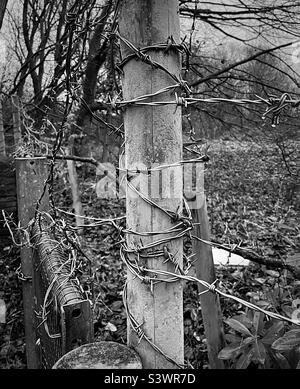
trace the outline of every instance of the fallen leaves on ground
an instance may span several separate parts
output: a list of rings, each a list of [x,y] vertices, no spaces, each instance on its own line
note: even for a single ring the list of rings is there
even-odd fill
[[[236,244],[247,247],[270,258],[299,263],[300,243],[299,212],[293,202],[287,201],[286,196],[287,178],[275,148],[271,145],[259,145],[252,143],[224,142],[211,142],[210,153],[210,161],[206,166],[205,185],[212,238],[225,243]],[[116,341],[126,344],[126,315],[122,300],[122,292],[126,277],[126,270],[119,256],[119,247],[120,235],[110,224],[85,229],[84,240],[88,256],[92,259],[95,338],[99,340]],[[292,279],[287,271],[270,269],[253,264],[246,268],[233,268],[225,266],[217,269],[218,287],[226,292],[251,301],[264,308],[288,315],[293,311],[292,301],[300,297],[300,283]],[[0,261],[1,270],[0,281],[0,298],[4,300],[7,308],[6,323],[0,325],[0,368],[25,368],[24,345],[24,330],[23,326],[20,284],[16,275],[16,269],[19,265],[18,251],[10,243],[2,245]],[[187,284],[184,291],[184,319],[185,359],[197,369],[208,368],[207,347],[197,289],[194,284]],[[125,214],[125,200],[115,200],[111,201],[97,198],[94,188],[96,181],[95,168],[81,165],[79,169],[82,200],[86,216],[105,218],[119,216]],[[72,210],[71,191],[59,175],[56,182],[56,204],[66,210]],[[221,303],[224,319],[245,313],[245,308],[242,304],[221,298]],[[190,242],[186,241],[186,251],[190,252]],[[65,217],[69,222],[74,223],[73,217]],[[85,274],[81,279],[85,282]]]

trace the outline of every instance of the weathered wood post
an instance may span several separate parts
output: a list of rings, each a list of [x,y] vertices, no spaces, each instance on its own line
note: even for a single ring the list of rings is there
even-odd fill
[[[47,169],[47,162],[46,158],[31,158],[33,159],[18,158],[16,161],[16,175],[17,189],[18,211],[18,217],[21,228],[26,228],[31,219],[35,216],[36,205],[42,194],[48,174]],[[21,272],[22,278],[24,315],[25,337],[26,346],[27,366],[31,370],[39,367],[39,363],[36,342],[36,329],[34,308],[35,308],[34,294],[33,261],[33,253],[31,248],[22,246],[20,255],[21,257]],[[48,209],[48,197],[45,195],[39,209],[41,211]]]
[[[76,215],[75,220],[76,220],[77,232],[79,236],[82,236],[84,231],[84,225],[85,221],[84,217],[84,213],[80,196],[80,192],[79,187],[78,178],[75,161],[67,159],[68,174],[69,182],[71,187],[73,204],[74,211]],[[67,150],[67,155],[73,155],[75,135],[71,135],[69,138],[69,144]]]
[[[175,368],[184,361],[183,321],[183,284],[179,281],[168,283],[162,282],[151,285],[142,282],[128,271],[127,294],[127,303],[130,314],[140,326],[140,330],[166,355],[176,362],[176,365],[151,346],[144,337],[140,338],[128,324],[128,342],[138,353],[142,359],[144,368],[164,369]],[[139,168],[149,169],[154,166],[174,163],[182,160],[182,142],[181,107],[174,105],[154,106],[140,106],[130,105],[125,108],[124,121],[126,142],[125,147],[125,164],[127,169],[135,171]],[[147,47],[145,54],[176,76],[180,78],[181,64],[180,54],[175,48],[165,49],[170,41],[180,43],[180,32],[177,0],[123,0],[121,4],[119,27],[120,35],[136,47],[142,49]],[[134,51],[121,40],[122,60],[126,59],[123,68],[123,98],[127,100],[158,91],[165,87],[176,84],[170,75],[135,56],[131,56]],[[127,186],[127,225],[132,231],[147,232],[163,231],[175,225],[169,216],[156,207],[146,202]],[[173,179],[173,189],[168,197],[163,195],[170,184],[165,180],[162,184],[162,188],[158,187],[159,183],[150,185],[149,178],[155,174],[140,174],[140,191],[157,204],[174,212],[182,209],[182,169],[175,169]],[[162,256],[151,257],[150,253],[166,247],[175,257],[178,264],[182,267],[182,237],[143,252],[144,256],[132,255],[132,260],[137,260],[139,265],[149,269],[158,269],[175,273],[175,265]],[[143,235],[127,234],[127,247],[137,247],[160,239],[162,235]],[[152,97],[149,101],[166,101],[175,100],[174,90]],[[164,239],[173,234],[163,234]],[[153,190],[146,194],[148,187]],[[157,47],[158,43],[166,46]],[[162,170],[163,176],[166,170]]]
[[[6,155],[6,147],[5,136],[3,118],[3,110],[2,99],[0,99],[0,157],[5,157]]]
[[[211,369],[225,369],[224,361],[219,359],[218,356],[219,351],[225,346],[225,341],[223,328],[222,317],[218,295],[217,295],[212,292],[208,292],[200,295],[201,310],[207,342],[209,362]],[[193,252],[196,254],[195,259],[196,277],[211,284],[216,280],[214,266],[213,255],[211,246],[200,241],[193,239]],[[191,209],[194,225],[194,235],[206,241],[210,241],[210,232],[207,211],[206,200],[204,192],[202,198],[199,208]],[[206,289],[199,284],[199,291],[200,293]]]

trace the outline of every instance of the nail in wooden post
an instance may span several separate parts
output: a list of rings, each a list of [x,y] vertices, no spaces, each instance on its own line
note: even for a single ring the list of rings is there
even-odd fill
[[[48,175],[47,168],[47,163],[45,158],[31,158],[33,159],[17,158],[16,161],[17,200],[18,200],[18,217],[21,227],[27,228],[29,221],[34,217],[37,203],[43,193],[43,189]],[[39,367],[39,363],[36,345],[36,328],[34,308],[35,308],[35,299],[33,273],[33,254],[32,249],[24,246],[21,250],[21,271],[24,276],[23,285],[23,300],[24,314],[25,336],[26,345],[27,367],[30,369],[35,369]],[[40,211],[48,209],[48,198],[46,194],[39,209]]]
[[[148,168],[159,165],[176,163],[182,159],[182,142],[181,107],[172,105],[158,106],[132,106],[126,107],[124,116],[125,136],[125,163],[127,169]],[[156,283],[151,291],[150,285],[142,282],[128,271],[127,302],[130,313],[141,326],[147,337],[178,364],[183,364],[184,358],[183,323],[183,282],[165,283]],[[170,36],[175,42],[180,43],[178,0],[122,0],[121,5],[119,27],[120,35],[139,48],[170,42]],[[152,93],[177,82],[168,74],[132,56],[124,66],[123,95],[125,100]],[[148,204],[127,187],[127,225],[134,231],[144,232],[149,231],[163,231],[175,225],[170,218],[160,210]],[[170,182],[162,182],[162,188],[146,194],[144,189],[155,189],[150,183],[148,174],[140,174],[141,185],[140,190],[160,206],[175,212],[182,209],[182,169],[175,169],[172,180],[174,184],[169,196],[164,197],[162,193],[167,192],[165,186]],[[128,326],[128,344],[136,349],[142,360],[144,368],[167,369],[177,367],[152,347],[144,338],[140,340],[136,333]],[[151,49],[145,53],[153,60],[165,67],[171,73],[180,76],[181,70],[180,55],[177,50]],[[175,272],[174,264],[166,262],[164,256],[150,257],[138,258],[139,264],[152,269]],[[148,252],[162,250],[165,245],[173,255],[182,267],[182,238],[156,247]],[[149,243],[160,239],[162,235],[144,236],[127,234],[127,244],[131,247]],[[175,100],[174,90],[149,99],[149,101]],[[133,51],[121,42],[122,57],[126,58]],[[169,236],[165,233],[164,238]],[[155,177],[153,173],[151,179]]]

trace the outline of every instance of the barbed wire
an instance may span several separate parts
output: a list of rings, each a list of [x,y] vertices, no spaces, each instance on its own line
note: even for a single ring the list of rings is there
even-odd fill
[[[148,101],[155,97],[168,92],[173,91],[180,87],[180,84],[176,84],[164,88],[153,93],[140,96],[130,100],[115,101],[111,104],[113,108],[118,109],[127,108],[131,106],[153,106],[151,107],[173,105],[176,107],[180,106],[187,108],[189,106],[201,103],[210,104],[224,103],[243,106],[251,104],[256,105],[268,105],[262,117],[264,121],[270,114],[272,126],[274,127],[279,124],[280,115],[284,109],[289,106],[296,109],[300,104],[300,99],[292,99],[286,92],[280,97],[272,96],[265,98],[256,95],[257,99],[250,99],[222,98],[216,97],[204,98],[188,97],[180,96],[175,92],[175,100],[152,101]]]
[[[176,235],[169,236],[164,239],[159,239],[153,242],[146,244],[138,243],[132,243],[129,248],[124,240],[120,248],[120,256],[127,269],[133,276],[138,278],[144,284],[148,284],[152,294],[156,284],[161,282],[170,283],[178,282],[182,280],[198,283],[207,289],[201,292],[201,294],[212,292],[217,294],[227,299],[231,299],[248,308],[263,313],[267,316],[278,320],[282,320],[295,325],[300,326],[300,320],[295,320],[273,312],[264,309],[256,305],[231,294],[226,293],[217,288],[215,284],[217,280],[211,284],[205,281],[187,274],[191,266],[190,260],[186,269],[182,269],[179,265],[179,261],[174,254],[171,253],[166,245],[169,241],[179,239],[188,234],[193,238],[190,233],[194,226],[191,219],[191,214],[187,204],[183,198],[187,216],[184,216],[165,209],[146,196],[132,185],[130,181],[126,182],[130,189],[135,191],[144,202],[153,207],[163,212],[169,217],[171,222],[177,220],[184,220],[180,226],[182,230]],[[124,302],[130,325],[137,334],[140,340],[145,339],[151,346],[168,360],[178,366],[177,362],[166,354],[152,342],[142,328],[143,324],[138,322],[129,311],[128,302]],[[165,262],[170,261],[174,266],[174,272],[156,269],[151,269],[138,263],[140,258],[151,258],[156,258],[165,257]],[[131,230],[127,230],[126,234],[140,234]],[[160,234],[165,231],[155,232],[151,230],[151,235]],[[141,236],[148,234],[142,231]],[[149,253],[149,249],[156,250]],[[167,231],[172,232],[172,227]],[[211,244],[211,242],[202,241],[206,243]],[[179,225],[175,225],[177,229]]]
[[[191,232],[194,226],[188,204],[183,197],[182,209],[175,212],[165,208],[155,202],[135,187],[132,182],[135,174],[143,173],[148,174],[152,171],[156,171],[189,163],[207,162],[207,156],[200,155],[197,159],[183,160],[170,164],[165,164],[149,168],[145,170],[117,168],[120,172],[127,172],[122,178],[130,190],[135,192],[150,207],[159,210],[169,218],[170,223],[176,223],[165,230],[155,231],[136,231],[130,227],[124,228],[117,224],[126,217],[104,219],[79,215],[83,218],[94,222],[84,227],[100,226],[104,224],[110,224],[122,234],[122,239],[120,243],[120,257],[129,272],[144,284],[148,285],[152,294],[156,284],[164,282],[169,284],[177,282],[186,281],[197,283],[206,288],[201,294],[211,292],[232,300],[246,307],[263,313],[267,316],[299,326],[300,322],[264,309],[240,298],[224,292],[216,286],[217,280],[211,284],[188,274],[191,267],[190,257],[184,255],[185,269],[181,263],[181,259],[177,257],[177,253],[170,252],[167,243],[180,239],[187,235],[192,239]],[[165,52],[171,50],[189,55],[189,51],[185,43],[177,44],[172,37],[168,38],[167,42],[138,48],[114,30],[111,35],[116,37],[132,51],[117,67],[121,70],[131,59],[140,60],[152,67],[168,74],[175,83],[152,93],[142,95],[130,100],[113,100],[108,105],[113,109],[126,109],[132,106],[148,106],[152,107],[170,105],[187,108],[192,105],[200,103],[210,104],[225,103],[240,105],[252,104],[259,105],[265,104],[267,108],[263,115],[263,119],[270,115],[272,119],[272,125],[277,125],[282,111],[288,106],[296,107],[300,106],[300,100],[293,100],[286,92],[281,97],[271,96],[265,99],[256,95],[257,99],[198,98],[192,97],[192,91],[187,82],[179,75],[174,74],[158,62],[153,60],[147,52],[159,50]],[[80,244],[65,233],[66,223],[58,220],[57,213],[73,216],[76,214],[58,208],[54,205],[53,194],[54,165],[61,147],[66,120],[71,108],[71,99],[78,99],[76,93],[71,93],[72,80],[71,74],[66,69],[66,79],[67,97],[65,113],[61,128],[57,133],[52,150],[50,172],[42,194],[37,204],[35,213],[34,222],[39,219],[39,206],[48,186],[50,200],[54,214],[53,224],[64,232],[63,237],[57,245],[67,248],[79,249]],[[130,311],[127,298],[127,290],[128,282],[124,287],[123,296],[124,306],[130,325],[136,333],[140,341],[143,339],[149,343],[153,349],[165,357],[168,361],[181,368],[187,366],[179,364],[150,339],[143,329],[143,323],[138,323]],[[163,258],[163,263],[170,262],[175,267],[173,272],[146,267],[139,263],[139,258]],[[46,292],[41,312],[42,323],[49,337],[58,337],[59,334],[50,334],[47,327],[47,319],[49,303],[48,299],[54,283],[55,277]],[[84,99],[80,98],[82,105],[88,110],[92,117],[108,127],[112,132],[123,136],[122,128],[108,123],[100,116],[94,113]],[[129,235],[145,236],[168,235],[146,244],[138,243],[127,244]],[[72,39],[76,22],[76,13],[68,12],[66,23],[70,26],[70,35],[68,47],[69,63],[71,59]],[[26,239],[20,244],[13,238],[13,242],[20,247],[32,243],[27,229],[21,229]],[[150,101],[160,95],[174,93],[174,99],[163,101]],[[76,267],[73,256],[67,262],[71,261],[72,272],[66,275],[66,281],[72,274]],[[5,223],[13,237],[13,231],[9,226],[9,221],[5,218]],[[179,91],[184,92],[184,96],[178,95]]]
[[[256,305],[251,303],[231,294],[226,293],[222,291],[215,286],[216,281],[211,284],[205,281],[192,276],[186,274],[182,274],[174,273],[162,270],[152,269],[147,268],[143,267],[139,267],[135,264],[131,262],[128,264],[128,260],[125,260],[125,263],[127,263],[129,268],[134,275],[141,279],[141,281],[145,283],[149,283],[154,282],[154,283],[163,282],[171,283],[176,282],[179,280],[191,281],[200,284],[207,289],[200,294],[209,292],[213,292],[221,296],[235,301],[253,310],[258,311],[263,313],[267,316],[275,319],[285,321],[295,325],[300,326],[300,320],[292,319],[287,317],[264,309]],[[164,276],[170,277],[161,279],[158,278],[159,275]],[[154,275],[152,276],[144,276],[143,273],[145,274],[149,273]]]
[[[144,53],[150,50],[148,46],[143,48],[138,48],[131,42],[122,36],[118,33],[115,34],[119,39],[119,41],[124,43],[127,47],[133,51],[133,53],[123,59],[121,63],[117,66],[121,69],[124,66],[126,62],[135,58],[140,60],[154,68],[164,71],[167,74],[178,84],[179,84],[183,91],[188,95],[192,92],[187,82],[182,78],[180,74],[178,75],[171,72],[164,66],[151,58],[151,56]],[[179,45],[175,43],[173,36],[169,36],[166,44],[156,44],[151,46],[151,50],[161,50],[165,52],[171,49],[175,49],[177,52],[182,53],[182,51],[186,51],[188,54],[188,47],[184,44]]]
[[[143,330],[141,324],[137,322],[137,321],[133,316],[130,311],[128,306],[127,291],[127,283],[126,283],[123,290],[123,302],[125,309],[126,315],[128,319],[130,325],[133,330],[137,335],[139,339],[138,343],[139,343],[143,340],[145,340],[154,350],[160,354],[168,361],[174,365],[181,369],[187,367],[191,367],[190,364],[180,364],[176,362],[173,358],[168,355],[151,340]]]
[[[240,298],[224,292],[216,287],[217,280],[212,284],[187,274],[191,267],[191,261],[185,256],[187,264],[185,269],[181,268],[175,255],[170,252],[166,245],[169,242],[181,238],[188,233],[193,238],[190,233],[194,226],[192,222],[188,204],[184,201],[186,215],[181,214],[164,209],[150,199],[146,198],[142,193],[135,188],[135,192],[150,206],[158,209],[168,215],[171,221],[180,221],[168,229],[160,231],[149,231],[143,232],[135,231],[129,228],[122,228],[115,223],[122,220],[124,216],[108,219],[104,219],[87,216],[84,218],[95,221],[99,225],[106,223],[111,224],[124,234],[129,234],[145,236],[149,236],[165,234],[174,234],[173,236],[157,240],[148,244],[128,247],[123,239],[120,243],[120,258],[134,277],[138,277],[142,283],[149,284],[152,293],[156,284],[162,282],[171,283],[178,282],[182,280],[198,283],[207,289],[200,294],[211,292],[215,293],[223,297],[237,302],[249,308],[263,313],[268,316],[278,320],[282,320],[298,326],[300,325],[300,321],[291,319],[273,312],[266,310]],[[127,302],[124,302],[125,309],[131,326],[139,338],[147,341],[152,347],[169,361],[182,368],[187,366],[179,364],[167,355],[149,338],[142,328],[142,324],[139,324],[130,312]],[[158,258],[164,256],[164,262],[170,261],[174,266],[174,272],[148,268],[139,264],[139,258]],[[49,304],[48,298],[53,285],[51,283],[45,297],[41,312],[37,313],[42,320],[40,325],[44,325],[46,332],[50,338],[57,338],[60,334],[51,334],[47,326],[47,318],[48,314],[47,307]],[[57,211],[69,215],[76,215],[71,212],[65,211],[57,208]],[[49,215],[53,223],[58,227],[60,224]],[[201,239],[205,244],[216,245],[212,242],[205,241]],[[126,284],[124,290],[124,298],[126,301]],[[128,258],[133,255],[137,255],[137,259]],[[64,245],[64,240],[60,240],[59,245]],[[133,189],[132,184],[128,182],[131,189]],[[66,226],[65,222],[62,222],[62,226]],[[28,238],[28,232],[24,235]],[[152,252],[147,251],[152,248]],[[6,224],[9,224],[6,218]],[[29,243],[25,241],[25,245]]]
[[[105,222],[112,224],[125,238],[120,243],[120,257],[129,272],[144,284],[149,285],[150,293],[153,293],[155,285],[159,283],[174,283],[184,281],[198,283],[206,289],[201,294],[211,292],[232,300],[250,309],[258,311],[277,320],[282,320],[300,327],[300,321],[292,319],[264,309],[240,298],[224,292],[216,286],[217,279],[212,284],[187,274],[191,266],[190,258],[184,257],[187,263],[185,270],[180,264],[180,260],[174,253],[170,252],[167,243],[180,239],[187,235],[191,236],[191,231],[194,227],[187,202],[183,198],[183,212],[176,212],[166,209],[149,198],[132,184],[133,174],[147,173],[190,162],[204,162],[203,155],[193,160],[162,165],[144,170],[119,168],[120,171],[128,173],[122,178],[130,190],[135,192],[148,206],[159,210],[167,216],[174,225],[164,230],[158,231],[136,231],[131,228],[122,228],[116,224],[117,219],[107,220],[94,220],[94,225],[100,225]],[[143,95],[130,100],[110,101],[111,109],[126,109],[131,106],[157,106],[172,105],[187,108],[193,104],[204,103],[212,104],[221,103],[227,103],[239,105],[253,104],[258,105],[268,105],[262,119],[270,115],[272,119],[272,125],[279,124],[279,116],[283,109],[289,105],[296,107],[300,104],[300,100],[292,100],[288,94],[284,94],[279,98],[272,96],[265,99],[258,96],[256,100],[246,99],[202,98],[191,97],[192,92],[187,82],[178,75],[172,73],[158,62],[152,59],[148,52],[158,50],[166,51],[171,50],[179,51],[186,50],[185,46],[176,44],[171,38],[166,44],[159,44],[142,48],[137,48],[125,38],[116,33],[119,40],[134,52],[125,57],[119,65],[120,70],[131,60],[136,59],[140,60],[154,68],[164,71],[175,81],[175,85],[170,85],[155,92]],[[143,323],[139,323],[130,311],[128,304],[127,293],[128,284],[126,282],[123,293],[123,300],[126,313],[129,323],[140,341],[145,340],[157,352],[174,365],[181,368],[187,366],[179,364],[155,343],[143,329]],[[151,268],[141,265],[140,258],[163,258],[163,263],[170,262],[175,267],[173,272]],[[164,235],[168,235],[148,243],[127,243],[129,235],[146,236]],[[160,101],[150,101],[162,94],[174,93],[174,100]],[[115,126],[107,125],[114,132],[121,132]],[[187,95],[179,96],[176,90],[181,90]]]

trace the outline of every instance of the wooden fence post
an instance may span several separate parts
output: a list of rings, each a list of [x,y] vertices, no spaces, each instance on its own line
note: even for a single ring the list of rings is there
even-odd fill
[[[76,215],[75,219],[76,221],[77,232],[79,236],[82,236],[84,231],[84,224],[85,222],[83,209],[80,195],[78,178],[76,166],[76,161],[67,159],[68,176],[69,182],[71,189],[74,212]],[[68,155],[73,155],[74,147],[75,135],[71,135],[69,138],[69,144],[67,150],[66,150]],[[83,244],[83,239],[82,242]]]
[[[176,363],[167,360],[164,355],[154,349],[144,338],[140,339],[134,330],[128,324],[128,344],[135,348],[142,360],[144,368],[164,369],[175,368],[184,362],[183,320],[183,284],[179,281],[171,283],[160,282],[154,284],[152,290],[147,283],[143,283],[128,270],[127,283],[127,305],[130,313],[148,338]],[[156,106],[140,106],[130,105],[124,110],[125,142],[125,167],[134,171],[144,166],[149,169],[156,165],[171,164],[182,160],[182,140],[181,107],[172,105]],[[167,51],[166,47],[170,42],[180,43],[180,32],[177,0],[123,0],[121,4],[119,27],[120,35],[139,49],[147,48],[146,55],[167,69],[170,73],[180,77],[181,67],[180,53],[174,48]],[[126,100],[153,93],[176,83],[172,77],[164,71],[134,56],[128,57],[134,52],[121,40],[122,57],[128,59],[124,65],[123,95]],[[128,227],[134,231],[144,232],[163,231],[175,225],[168,215],[147,203],[127,186],[126,214]],[[162,256],[151,258],[150,254],[165,246],[174,255],[179,266],[182,266],[182,237],[156,247],[152,250],[144,251],[145,259],[134,254],[129,256],[132,260],[137,259],[139,265],[151,269],[175,272],[175,265]],[[171,185],[164,181],[161,188],[154,185],[154,193],[145,195],[161,207],[177,212],[182,209],[182,170],[177,168],[174,175],[173,196],[163,196],[164,185]],[[135,247],[159,240],[162,235],[142,236],[127,234],[127,246]],[[175,101],[174,90],[153,97],[148,101]],[[144,189],[148,187],[150,175],[140,174],[140,191],[145,194]],[[162,43],[166,45],[162,48],[148,48]],[[163,234],[164,239],[169,237],[173,234]]]
[[[1,157],[5,157],[6,155],[6,147],[5,136],[3,118],[3,108],[2,99],[0,99],[0,155]]]
[[[221,310],[218,296],[212,292],[208,292],[201,295],[200,296],[201,309],[207,342],[209,362],[211,369],[224,369],[225,367],[224,362],[218,358],[218,353],[225,345],[225,341],[223,327]],[[193,253],[195,253],[195,258],[196,277],[205,281],[211,284],[215,281],[215,273],[212,249],[212,247],[200,241],[193,239]],[[195,223],[193,235],[210,242],[210,234],[205,195],[203,192],[200,207],[191,210],[194,224]],[[199,293],[206,289],[200,285],[199,285]]]
[[[35,214],[37,202],[41,197],[48,174],[47,169],[47,160],[44,158],[33,158],[29,159],[21,158],[16,158],[16,165],[17,198],[18,202],[18,217],[20,226],[26,228],[28,224]],[[21,269],[23,281],[23,298],[24,314],[25,336],[26,345],[27,367],[30,369],[35,369],[39,367],[39,361],[36,343],[36,329],[34,308],[35,306],[35,301],[33,269],[33,253],[31,248],[24,246],[21,250]],[[39,209],[41,211],[48,209],[48,197],[46,193]]]

